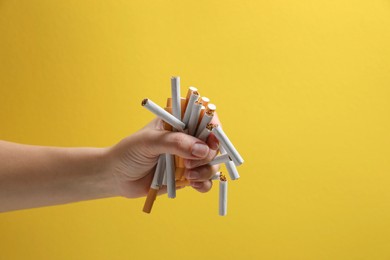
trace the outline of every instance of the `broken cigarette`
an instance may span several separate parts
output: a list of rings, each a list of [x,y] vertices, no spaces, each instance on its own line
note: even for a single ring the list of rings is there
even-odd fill
[[[227,214],[227,191],[228,185],[227,180],[225,176],[221,174],[220,176],[219,189],[219,215],[222,216],[226,216]]]
[[[160,118],[164,121],[171,125],[173,127],[182,132],[183,132],[184,128],[185,128],[185,124],[165,110],[153,102],[152,100],[148,99],[144,99],[141,104],[147,109]]]
[[[215,165],[223,163],[227,163],[227,162],[231,161],[231,159],[227,153],[226,153],[224,154],[223,154],[216,156],[213,160],[208,163],[209,166]]]
[[[222,173],[223,172],[216,172],[211,178],[211,180],[219,180]]]
[[[225,166],[228,172],[231,179],[232,180],[236,180],[240,178],[240,176],[234,163],[235,162],[229,161],[227,162],[225,162]],[[226,150],[222,147],[224,146],[220,146],[220,148],[219,148],[222,154],[226,154]]]
[[[222,129],[221,126],[217,126],[212,129],[212,133],[215,135],[219,142],[221,146],[223,146],[227,153],[232,159],[235,165],[237,166],[241,165],[244,161],[243,159],[233,145]]]

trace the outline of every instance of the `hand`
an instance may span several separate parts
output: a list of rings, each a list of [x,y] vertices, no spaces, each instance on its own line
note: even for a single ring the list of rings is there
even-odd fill
[[[185,171],[185,177],[189,180],[192,187],[200,192],[206,192],[210,190],[212,186],[211,178],[215,172],[219,171],[219,165],[209,166],[205,164],[213,159],[218,152],[218,142],[215,137],[211,133],[206,143],[196,138],[186,134],[177,132],[164,131],[161,119],[155,119],[139,131],[124,139],[114,146],[109,148],[107,152],[108,158],[107,170],[114,176],[117,192],[120,195],[129,198],[141,197],[146,195],[149,189],[159,155],[167,153],[177,155],[185,159],[186,170]],[[213,123],[219,123],[218,117],[214,116]],[[163,188],[161,192],[166,192]]]

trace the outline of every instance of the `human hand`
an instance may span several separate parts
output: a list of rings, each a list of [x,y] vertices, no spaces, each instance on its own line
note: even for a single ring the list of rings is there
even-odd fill
[[[156,118],[143,128],[132,135],[125,138],[117,144],[107,149],[107,155],[108,161],[106,170],[112,175],[115,181],[115,188],[119,195],[130,198],[145,196],[149,190],[155,168],[159,155],[167,153],[177,155],[185,159],[185,177],[189,180],[192,187],[200,192],[206,192],[210,190],[212,186],[211,178],[219,169],[219,165],[210,166],[206,164],[213,159],[218,153],[218,141],[212,133],[205,143],[195,137],[179,132],[172,132],[164,130],[161,119]],[[219,123],[218,117],[215,115],[212,123]],[[160,193],[166,192],[165,187]]]

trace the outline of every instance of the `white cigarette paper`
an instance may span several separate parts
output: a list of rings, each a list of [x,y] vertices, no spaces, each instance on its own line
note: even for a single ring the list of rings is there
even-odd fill
[[[172,77],[171,79],[171,83],[172,101],[172,112],[173,116],[180,120],[181,120],[181,112],[180,93],[180,77]]]
[[[175,174],[175,169],[174,156],[175,155],[167,154],[164,156],[166,157],[166,161],[167,181],[167,186],[168,198],[175,198],[176,196]]]
[[[152,182],[151,187],[151,188],[156,189],[157,189],[161,188],[163,180],[165,168],[165,155],[160,155],[158,160],[156,168]]]
[[[198,139],[202,140],[202,141],[206,142],[207,139],[211,132],[209,129],[205,128],[206,129],[202,129],[204,130],[199,134]]]
[[[189,135],[194,136],[194,135],[196,131],[197,126],[200,113],[201,107],[202,109],[202,104],[197,102],[193,105],[193,106],[190,117],[188,125]]]
[[[173,127],[182,132],[183,132],[184,128],[185,128],[185,124],[165,110],[153,102],[152,100],[148,99],[144,99],[142,102],[142,106],[144,107],[157,116]]]
[[[184,115],[183,119],[183,123],[187,126],[188,126],[189,121],[192,110],[193,107],[195,103],[198,99],[199,98],[199,94],[195,91],[196,92],[192,93],[189,99]]]
[[[225,162],[225,166],[228,172],[231,179],[232,180],[236,180],[240,178],[240,176],[235,165],[232,161],[227,161],[229,162]],[[219,148],[222,154],[226,154],[226,151],[221,145],[220,148]]]
[[[221,175],[221,172],[216,172],[211,178],[211,180],[219,180]]]
[[[213,112],[215,109],[211,111],[209,108],[211,108],[209,107],[215,108],[215,105],[211,104],[209,104],[205,114],[203,116],[201,121],[199,125],[195,136],[197,136],[198,137],[201,133],[211,121],[213,117]]]
[[[226,216],[227,214],[227,192],[228,184],[226,178],[222,175],[221,174],[219,185],[219,215],[222,216]]]
[[[212,133],[215,135],[219,142],[222,147],[224,148],[231,158],[236,166],[237,166],[241,165],[244,161],[243,159],[233,145],[220,126],[219,126],[212,128]]]
[[[210,166],[219,164],[224,163],[231,161],[231,160],[228,154],[224,154],[216,156],[213,160],[208,163],[209,166],[210,164]]]

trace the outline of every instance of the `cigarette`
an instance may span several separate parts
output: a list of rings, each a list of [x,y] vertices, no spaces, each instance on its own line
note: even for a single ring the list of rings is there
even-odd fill
[[[180,180],[176,182],[176,187],[185,186],[189,186],[190,185],[190,181],[188,180]]]
[[[163,179],[162,184],[163,186],[167,186],[167,172],[165,168],[163,175]],[[165,153],[164,155],[164,160],[165,158]]]
[[[219,215],[222,216],[226,216],[227,214],[227,191],[228,185],[227,180],[225,176],[221,174],[220,176],[219,189]]]
[[[206,97],[201,97],[200,102],[200,104],[201,102],[203,106],[207,107],[208,103],[209,105],[210,99]]]
[[[184,175],[185,169],[185,168],[176,167],[175,172],[175,180],[178,181],[176,180],[181,180],[183,175]]]
[[[211,178],[211,180],[219,180],[222,173],[223,172],[216,172]]]
[[[157,189],[161,188],[163,181],[164,174],[165,168],[165,155],[160,155],[158,160],[154,175],[151,186],[151,188],[156,189]]]
[[[188,103],[188,99],[189,100],[191,95],[195,92],[198,92],[198,89],[196,87],[190,86],[187,92],[186,98]]]
[[[189,130],[188,134],[192,136],[194,136],[194,135],[196,131],[197,126],[200,113],[201,107],[202,107],[201,103],[197,102],[195,102],[195,104],[193,106],[188,124],[188,130]]]
[[[214,111],[216,110],[216,106],[213,104],[208,104],[205,114],[203,116],[201,121],[199,125],[195,136],[199,137],[199,136],[201,133],[211,121],[214,115]]]
[[[166,169],[167,175],[166,173],[167,185],[168,198],[174,198],[176,197],[175,178],[175,170],[174,159],[173,155],[169,154],[165,154],[166,162]]]
[[[232,180],[236,180],[240,178],[240,176],[235,165],[232,161],[227,161],[229,162],[225,162],[225,166],[228,172],[231,179]],[[221,145],[220,148],[219,148],[222,154],[226,154],[226,151]]]
[[[171,79],[171,83],[172,101],[172,112],[173,116],[180,120],[181,118],[181,112],[180,93],[180,77],[172,77]]]
[[[143,212],[147,213],[151,213],[151,212],[154,202],[156,199],[158,191],[158,189],[156,189],[150,188],[144,204],[143,211]]]
[[[237,166],[241,165],[244,161],[243,159],[233,145],[220,126],[219,126],[212,128],[212,131],[218,140],[220,144],[226,151],[232,159],[235,165]]]
[[[148,99],[144,99],[141,104],[147,109],[160,118],[169,124],[173,127],[182,132],[185,128],[185,124],[165,110],[153,102],[152,100]]]
[[[185,112],[183,118],[183,123],[187,126],[189,122],[190,117],[192,110],[193,107],[196,101],[198,100],[199,96],[198,92],[196,91],[194,91],[191,95],[187,103]]]
[[[171,131],[173,130],[173,127],[169,124],[167,122],[163,121],[163,126],[164,130]],[[172,112],[172,107],[168,107],[164,108],[164,110],[171,114]]]
[[[210,99],[206,97],[201,97],[199,101],[202,105],[202,107],[199,118],[199,124],[200,122],[200,121],[202,118],[206,110],[206,108],[210,101]]]
[[[198,139],[199,139],[205,142],[212,131],[212,129],[217,125],[211,124],[207,124],[206,128],[202,130],[203,131],[199,134]]]
[[[231,159],[228,154],[225,153],[225,154],[220,155],[216,156],[213,160],[208,163],[209,166],[215,165],[228,162],[232,160]]]
[[[184,98],[180,98],[181,115],[182,116],[181,120],[184,116],[185,110],[186,109],[186,105],[185,105],[187,100]]]

